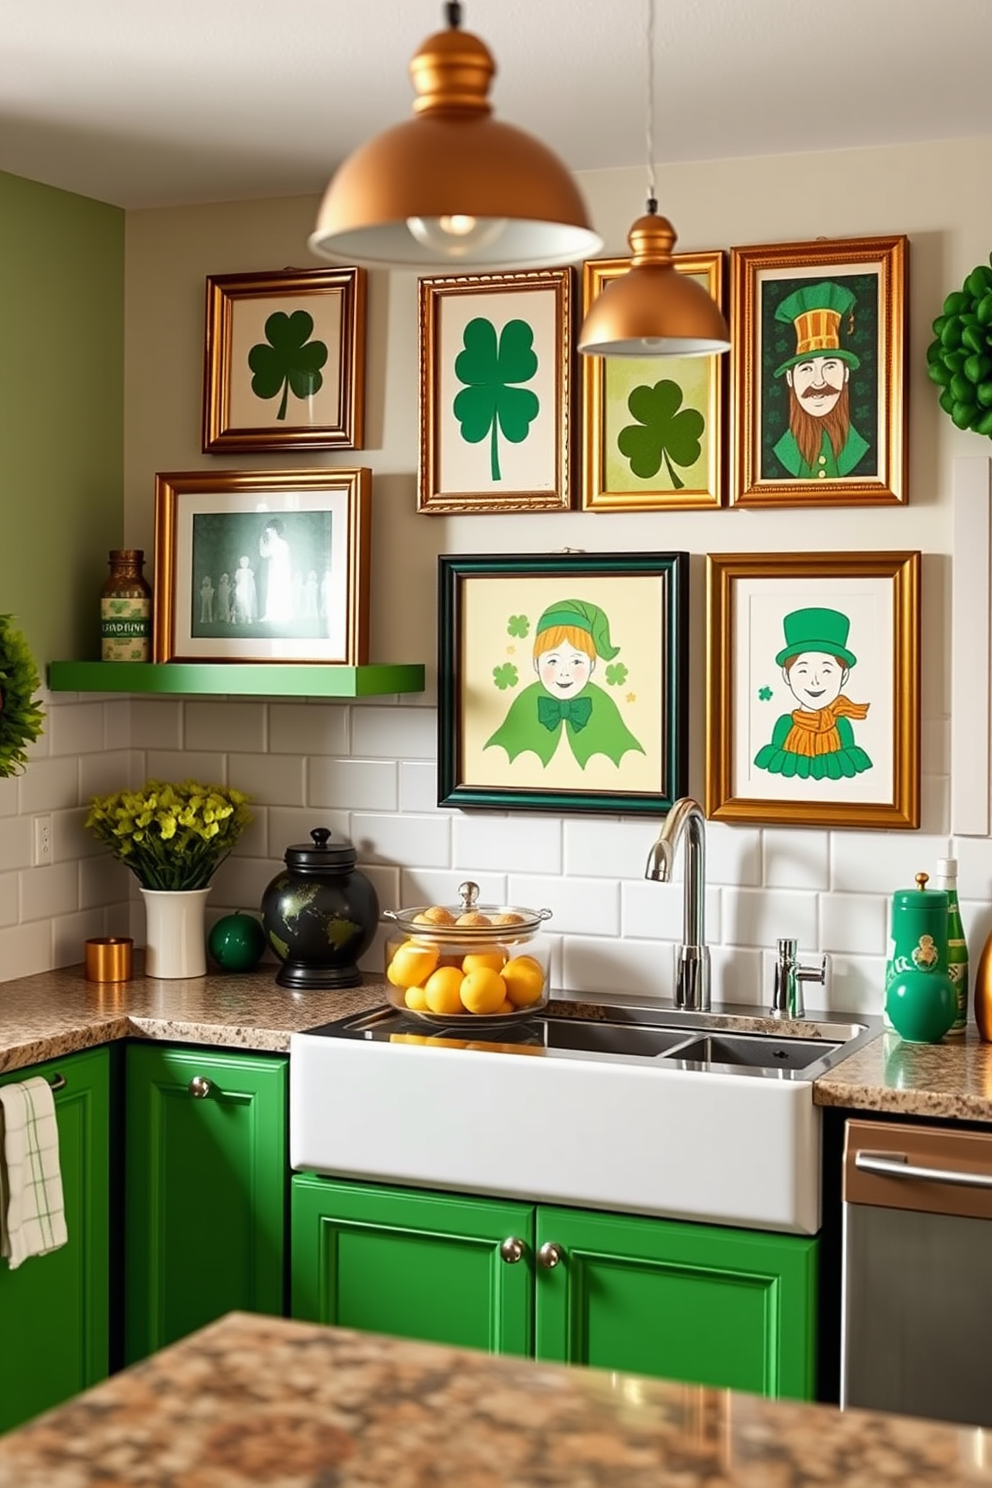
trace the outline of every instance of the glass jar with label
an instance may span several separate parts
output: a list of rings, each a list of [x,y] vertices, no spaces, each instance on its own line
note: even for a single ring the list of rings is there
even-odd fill
[[[151,589],[143,574],[144,552],[138,549],[122,549],[109,551],[110,572],[101,592],[101,660],[108,661],[147,662],[151,656]]]

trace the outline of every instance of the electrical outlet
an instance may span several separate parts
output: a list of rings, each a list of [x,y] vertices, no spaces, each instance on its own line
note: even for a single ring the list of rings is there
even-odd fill
[[[44,866],[52,863],[52,818],[50,814],[34,816],[34,847],[33,860],[34,866]]]

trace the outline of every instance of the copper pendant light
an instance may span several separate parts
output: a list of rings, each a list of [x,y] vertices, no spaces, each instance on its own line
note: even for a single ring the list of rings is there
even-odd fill
[[[599,251],[603,242],[590,226],[584,202],[571,174],[554,154],[529,134],[493,119],[487,91],[497,66],[481,39],[460,29],[461,7],[455,0],[445,6],[448,28],[429,37],[409,64],[416,95],[413,118],[378,134],[354,151],[337,170],[326,191],[308,247],[318,256],[377,266],[415,269],[477,267],[513,269],[556,266],[580,260]]]
[[[668,218],[658,215],[653,162],[653,132],[654,0],[647,0],[647,162],[649,185],[647,212],[633,223],[627,238],[632,254],[629,270],[607,284],[590,307],[579,332],[578,350],[586,355],[655,357],[672,356],[687,357],[709,355],[729,350],[730,338],[725,318],[710,295],[698,282],[678,271],[671,257],[677,234]]]

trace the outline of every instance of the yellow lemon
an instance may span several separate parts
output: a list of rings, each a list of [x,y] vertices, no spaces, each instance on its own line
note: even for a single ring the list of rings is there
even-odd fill
[[[417,1011],[426,1011],[428,1006],[424,986],[415,985],[406,989],[404,997],[404,1001],[407,1008]]]
[[[513,912],[505,912],[493,916],[491,921],[494,926],[501,926],[518,925],[524,922],[523,916]]]
[[[438,951],[436,947],[411,941],[405,941],[397,949],[387,969],[387,978],[395,986],[405,988],[424,984],[437,965]]]
[[[486,968],[496,972],[500,972],[506,960],[506,954],[499,947],[485,947],[476,952],[466,954],[461,962],[462,970],[466,974],[481,968]]]
[[[414,917],[414,923],[450,926],[455,923],[455,917],[446,907],[434,905],[429,907]]]
[[[515,1004],[507,997],[497,1009],[497,1013],[503,1015],[515,1012],[516,1008]]]
[[[462,972],[457,967],[439,967],[428,979],[424,988],[427,1009],[437,1014],[448,1015],[460,1014],[463,1010],[460,994],[462,979]]]
[[[468,911],[456,917],[455,924],[459,926],[489,926],[491,922],[488,916],[484,913],[480,911]]]
[[[483,966],[469,972],[461,981],[460,996],[465,1008],[475,1014],[493,1014],[499,1009],[506,997],[506,988],[500,974],[491,968]]]
[[[538,1001],[544,991],[545,979],[543,968],[534,957],[523,955],[510,960],[503,969],[502,976],[509,999],[518,1007],[527,1007]]]

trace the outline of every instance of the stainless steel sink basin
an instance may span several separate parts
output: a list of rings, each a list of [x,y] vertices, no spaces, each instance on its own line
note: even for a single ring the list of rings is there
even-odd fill
[[[681,1065],[689,1066],[695,1064],[755,1068],[778,1071],[808,1071],[810,1067],[829,1058],[830,1054],[843,1046],[822,1041],[762,1036],[709,1034],[684,1044],[675,1052]]]

